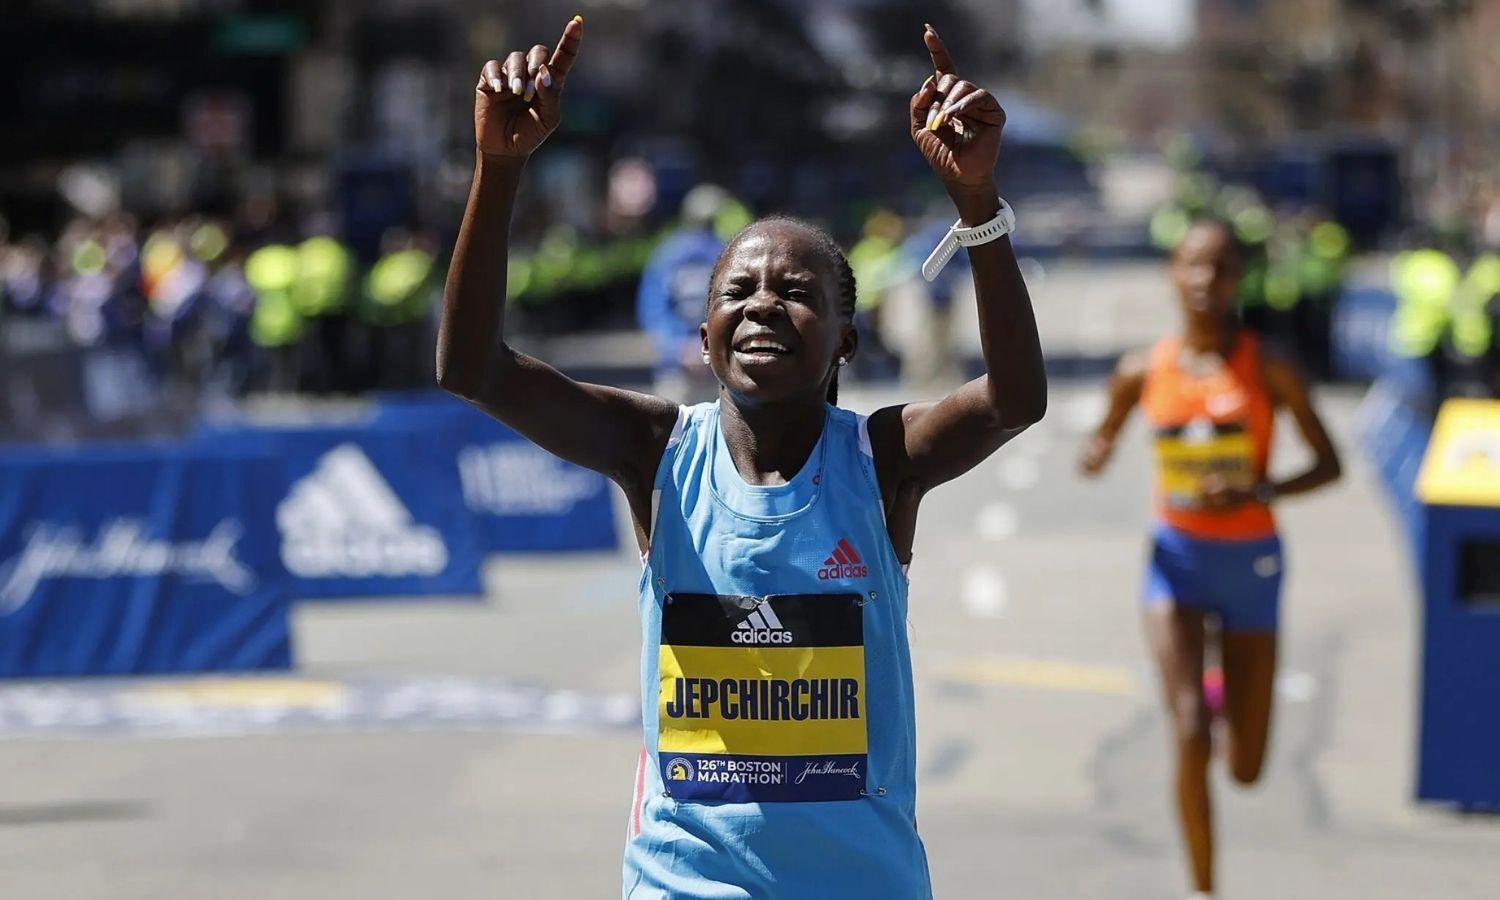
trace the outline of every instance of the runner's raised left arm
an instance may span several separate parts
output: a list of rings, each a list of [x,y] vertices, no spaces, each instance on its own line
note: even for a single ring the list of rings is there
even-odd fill
[[[1039,338],[1029,295],[1008,236],[967,249],[977,297],[980,338],[986,374],[964,385],[940,401],[912,403],[879,411],[870,421],[872,439],[897,456],[896,478],[925,490],[968,472],[1010,439],[1041,419],[1047,406],[1047,388]],[[983,224],[994,217],[1000,209],[994,171],[1006,115],[990,92],[960,78],[939,35],[928,25],[923,37],[935,70],[910,101],[910,130],[914,141],[941,180],[965,228]]]

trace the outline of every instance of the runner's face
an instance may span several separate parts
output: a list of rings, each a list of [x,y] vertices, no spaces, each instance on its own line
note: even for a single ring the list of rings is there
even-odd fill
[[[1222,225],[1204,222],[1191,228],[1172,255],[1169,270],[1186,319],[1215,325],[1226,322],[1233,308],[1241,272],[1240,262],[1232,237]]]
[[[838,282],[833,262],[820,252],[813,237],[795,224],[774,222],[754,227],[730,247],[710,290],[701,338],[715,375],[732,394],[756,402],[771,402],[824,394],[840,344],[852,343],[852,327],[839,312]]]

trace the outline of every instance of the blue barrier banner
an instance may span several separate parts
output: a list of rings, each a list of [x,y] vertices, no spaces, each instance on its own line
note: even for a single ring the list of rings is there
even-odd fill
[[[465,403],[439,393],[385,395],[379,402],[378,422],[425,431],[436,429],[457,435],[457,443],[447,447],[451,465],[459,477],[466,506],[476,517],[487,549],[494,552],[538,552],[610,550],[618,546],[609,479],[561,460]]]
[[[266,520],[292,582],[292,595],[299,599],[354,599],[388,597],[483,595],[480,577],[483,549],[450,458],[458,436],[440,423],[429,421],[423,430],[358,421],[330,427],[259,427],[241,422],[201,427],[198,440],[208,445],[252,447],[272,453],[282,462],[278,475],[261,485],[274,499],[274,515]]]
[[[287,584],[269,530],[258,524],[271,521],[274,501],[261,486],[275,478],[277,463],[270,457],[145,445],[73,452],[25,450],[0,456],[0,676],[51,677],[288,668],[291,662]]]
[[[1423,405],[1428,394],[1421,389],[1422,366],[1419,361],[1397,360],[1371,388],[1361,406],[1359,417],[1359,437],[1364,450],[1388,494],[1414,550],[1421,546],[1423,517],[1421,505],[1415,494],[1415,486],[1431,433],[1431,413]]]
[[[1333,374],[1340,379],[1371,381],[1385,374],[1392,356],[1390,349],[1390,330],[1397,303],[1395,296],[1389,289],[1370,286],[1350,286],[1341,291],[1334,308],[1331,325],[1331,353]]]

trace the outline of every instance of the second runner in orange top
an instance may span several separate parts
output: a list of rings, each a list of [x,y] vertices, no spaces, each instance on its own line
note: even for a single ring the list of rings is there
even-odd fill
[[[1264,351],[1259,337],[1241,326],[1234,308],[1243,262],[1231,227],[1209,220],[1193,225],[1170,257],[1168,267],[1181,315],[1181,327],[1144,354],[1124,357],[1111,381],[1108,411],[1086,447],[1079,464],[1086,475],[1097,475],[1110,460],[1120,433],[1134,407],[1140,406],[1152,431],[1156,497],[1149,558],[1140,596],[1148,639],[1159,670],[1175,743],[1177,807],[1189,864],[1193,900],[1212,898],[1215,886],[1214,843],[1208,773],[1215,738],[1211,720],[1216,706],[1224,713],[1226,740],[1223,755],[1233,779],[1247,785],[1259,779],[1265,758],[1274,695],[1280,596],[1285,561],[1269,502],[1316,489],[1339,477],[1338,456],[1295,365],[1278,354]],[[1311,467],[1290,477],[1275,479],[1267,472],[1276,410],[1286,410],[1316,460]],[[1205,679],[1205,657],[1211,653],[1223,662],[1218,679]]]
[[[1156,516],[1165,524],[1198,538],[1248,540],[1268,537],[1276,532],[1271,506],[1254,498],[1254,488],[1265,481],[1273,433],[1274,407],[1263,378],[1260,341],[1254,334],[1240,329],[1228,354],[1198,354],[1186,348],[1180,336],[1165,337],[1150,351],[1140,405],[1154,433]],[[1230,509],[1210,509],[1204,497],[1223,488],[1246,494],[1248,500]]]

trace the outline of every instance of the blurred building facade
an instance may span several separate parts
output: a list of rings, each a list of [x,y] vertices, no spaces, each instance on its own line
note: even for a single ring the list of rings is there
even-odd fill
[[[655,162],[661,210],[673,211],[693,182],[712,179],[755,205],[817,207],[863,186],[902,183],[918,170],[901,150],[904,99],[921,79],[925,62],[912,46],[925,18],[940,23],[967,71],[996,87],[1015,91],[1078,124],[1139,142],[1175,128],[1242,149],[1332,133],[1378,134],[1400,144],[1421,190],[1461,194],[1451,181],[1491,176],[1500,111],[1500,5],[1472,0],[947,0],[917,8],[889,0],[833,0],[815,4],[737,0],[587,0],[576,5],[591,23],[588,64],[577,73],[556,161],[552,192],[573,185],[572,211],[602,194],[610,159],[641,155]],[[229,206],[246,193],[272,189],[304,206],[373,224],[350,238],[368,254],[395,219],[447,221],[463,195],[469,81],[483,59],[553,36],[561,13],[555,3],[527,0],[479,5],[451,0],[380,0],[356,5],[325,0],[93,0],[66,4],[23,0],[10,4],[0,42],[0,76],[17,88],[0,99],[0,207],[18,229],[55,226],[58,180],[71,165],[95,163],[100,178],[64,178],[72,205],[99,203],[100,180],[141,215]]]

